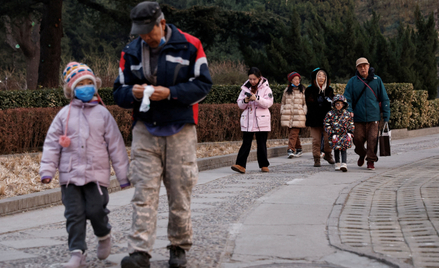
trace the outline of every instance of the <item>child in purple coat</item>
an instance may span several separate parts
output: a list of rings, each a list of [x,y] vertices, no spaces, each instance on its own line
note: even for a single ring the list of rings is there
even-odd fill
[[[111,249],[111,227],[108,220],[109,211],[106,207],[109,201],[108,188],[110,184],[110,159],[121,188],[130,186],[127,176],[129,162],[128,157],[122,136],[114,119],[106,107],[99,105],[99,100],[102,102],[97,92],[101,82],[87,65],[71,61],[63,72],[64,80],[64,95],[71,100],[70,104],[61,109],[54,119],[48,131],[44,144],[40,170],[40,174],[42,183],[50,183],[58,168],[63,203],[65,207],[66,226],[68,234],[68,244],[71,255],[71,259],[62,266],[68,268],[84,267],[86,263],[86,220],[89,218],[98,241],[97,255],[99,259],[105,259],[109,256]]]
[[[340,170],[346,173],[347,169],[347,155],[346,150],[352,146],[353,135],[355,126],[354,125],[353,119],[350,114],[347,110],[348,104],[344,96],[339,94],[333,98],[332,109],[326,115],[324,122],[324,128],[328,136],[329,143],[331,147],[334,151],[335,163],[335,169],[336,171]],[[342,158],[342,162],[340,165],[340,153]]]

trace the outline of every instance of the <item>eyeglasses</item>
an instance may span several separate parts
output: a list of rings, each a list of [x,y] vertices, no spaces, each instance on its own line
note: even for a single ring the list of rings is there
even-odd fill
[[[344,104],[342,103],[339,102],[335,103],[335,106],[342,106]]]

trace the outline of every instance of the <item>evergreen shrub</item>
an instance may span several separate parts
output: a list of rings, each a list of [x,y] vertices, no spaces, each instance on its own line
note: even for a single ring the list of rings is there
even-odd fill
[[[439,125],[439,119],[438,102],[435,100],[427,100],[428,94],[424,91],[413,90],[413,85],[408,83],[386,83],[385,85],[391,104],[391,109],[390,128],[395,129],[403,128],[414,129]],[[67,105],[68,101],[64,96],[61,88],[52,89],[17,91],[0,91],[0,110],[4,110],[16,108],[58,107]],[[222,113],[220,104],[233,104],[237,110],[236,100],[241,90],[239,85],[213,85],[212,89],[205,99],[201,102],[200,107],[206,104],[216,104],[215,109],[219,109],[218,113]],[[112,88],[103,88],[98,91],[106,105],[110,107],[115,104],[112,93]],[[273,92],[274,103],[280,103],[286,85],[276,84],[270,85]],[[331,84],[336,94],[343,94],[346,84],[336,84]],[[235,139],[234,133],[230,133],[226,134],[220,133],[226,140],[230,138]],[[274,105],[272,109],[273,113],[272,120],[277,120],[275,114]],[[209,138],[210,142],[218,139]],[[211,119],[216,122],[220,119]],[[200,115],[201,122],[204,117]],[[224,125],[225,129],[230,126]],[[212,118],[208,116],[205,118]]]
[[[24,91],[20,90],[0,91],[0,110],[16,108],[58,107],[66,106],[69,102],[65,97],[61,88],[55,89],[29,90]],[[235,103],[241,90],[241,85],[213,85],[211,90],[205,99],[200,103],[205,104],[214,104]],[[388,93],[391,100],[403,100],[406,104],[411,102],[413,88],[412,84],[406,84],[390,83],[385,85]],[[269,86],[272,90],[275,103],[280,103],[282,98],[283,91],[286,89],[287,85],[283,84],[273,84]],[[106,105],[115,105],[112,93],[112,88],[100,88],[99,93]],[[346,84],[330,84],[336,94],[343,94]]]
[[[410,118],[410,122],[408,128],[409,129],[417,129],[425,127],[428,127],[430,119],[428,117],[429,113],[433,112],[434,111],[429,112],[430,104],[429,106],[428,96],[428,92],[426,91],[415,91],[414,94],[414,98],[411,103],[412,105],[412,115]],[[436,114],[439,111],[435,111]]]
[[[60,88],[55,89],[29,90],[24,91],[20,90],[0,91],[0,110],[19,108],[60,107],[67,105],[69,102],[64,96],[63,90]],[[204,104],[214,104],[235,103],[241,90],[241,86],[235,85],[213,85],[212,89],[207,96],[201,103]],[[99,88],[99,94],[106,105],[115,105],[112,93],[112,88]],[[272,90],[275,103],[280,103],[281,101],[282,95],[287,85],[270,85]]]

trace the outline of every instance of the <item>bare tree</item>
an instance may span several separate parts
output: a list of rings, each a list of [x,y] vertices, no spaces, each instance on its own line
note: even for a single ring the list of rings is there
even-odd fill
[[[48,1],[42,1],[43,5],[43,8],[41,24],[40,43],[41,47],[40,52],[40,62],[38,72],[38,84],[43,87],[50,88],[57,87],[59,84],[59,71],[61,60],[61,39],[63,34],[62,29],[62,23],[61,19],[62,15],[62,0],[52,0]]]

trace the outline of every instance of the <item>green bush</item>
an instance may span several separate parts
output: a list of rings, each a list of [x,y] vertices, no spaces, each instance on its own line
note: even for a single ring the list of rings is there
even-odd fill
[[[68,104],[69,100],[65,98],[62,88],[56,88],[54,89],[28,90],[16,90],[0,91],[0,110],[12,109],[17,108],[37,108],[58,107],[62,107]],[[99,88],[99,93],[103,100],[106,105],[115,105],[112,93],[112,88]]]
[[[410,123],[408,127],[408,129],[417,129],[425,127],[428,127],[429,120],[428,116],[430,107],[428,99],[428,92],[426,91],[415,91],[414,93],[414,97],[411,103],[412,107],[412,115],[410,119]]]
[[[0,91],[0,110],[16,108],[58,107],[64,106],[68,104],[68,100],[64,96],[63,92],[61,88],[55,89],[29,90]],[[241,90],[241,85],[213,85],[211,90],[205,99],[200,103],[205,104],[214,104],[235,103]],[[413,97],[413,88],[412,84],[402,84],[390,83],[392,84],[385,84],[390,100],[402,100],[406,103],[410,103]],[[269,86],[273,90],[274,103],[280,103],[281,101],[283,92],[288,85],[283,84],[273,84]],[[106,105],[115,105],[112,93],[112,88],[99,88],[99,93]],[[336,94],[343,94],[346,84],[331,84]]]
[[[390,127],[393,129],[404,128],[413,129],[436,126],[439,126],[439,119],[438,102],[435,100],[427,100],[428,94],[424,91],[413,90],[413,85],[406,83],[386,83],[385,85],[390,101],[391,110]],[[64,106],[68,104],[68,100],[64,97],[62,89],[52,89],[17,91],[0,91],[0,110],[5,110],[15,108],[59,107]],[[241,89],[241,85],[213,85],[210,92],[200,104],[235,104]],[[101,88],[99,92],[105,104],[110,106],[115,104],[112,93],[112,88]],[[287,85],[277,84],[270,85],[273,92],[274,103],[280,103],[281,101],[283,92]],[[336,94],[343,94],[346,84],[331,84]]]
[[[390,104],[391,114],[389,124],[391,129],[397,129],[408,128],[410,124],[410,117],[412,116],[412,112],[411,105],[408,105],[402,101],[396,100]]]
[[[413,85],[408,83],[385,83],[385,88],[391,102],[395,100],[398,100],[408,104],[412,102],[414,91]]]
[[[346,86],[346,84],[339,84],[335,83],[337,84],[331,84],[332,89],[333,87],[334,93],[335,94],[343,94]]]

